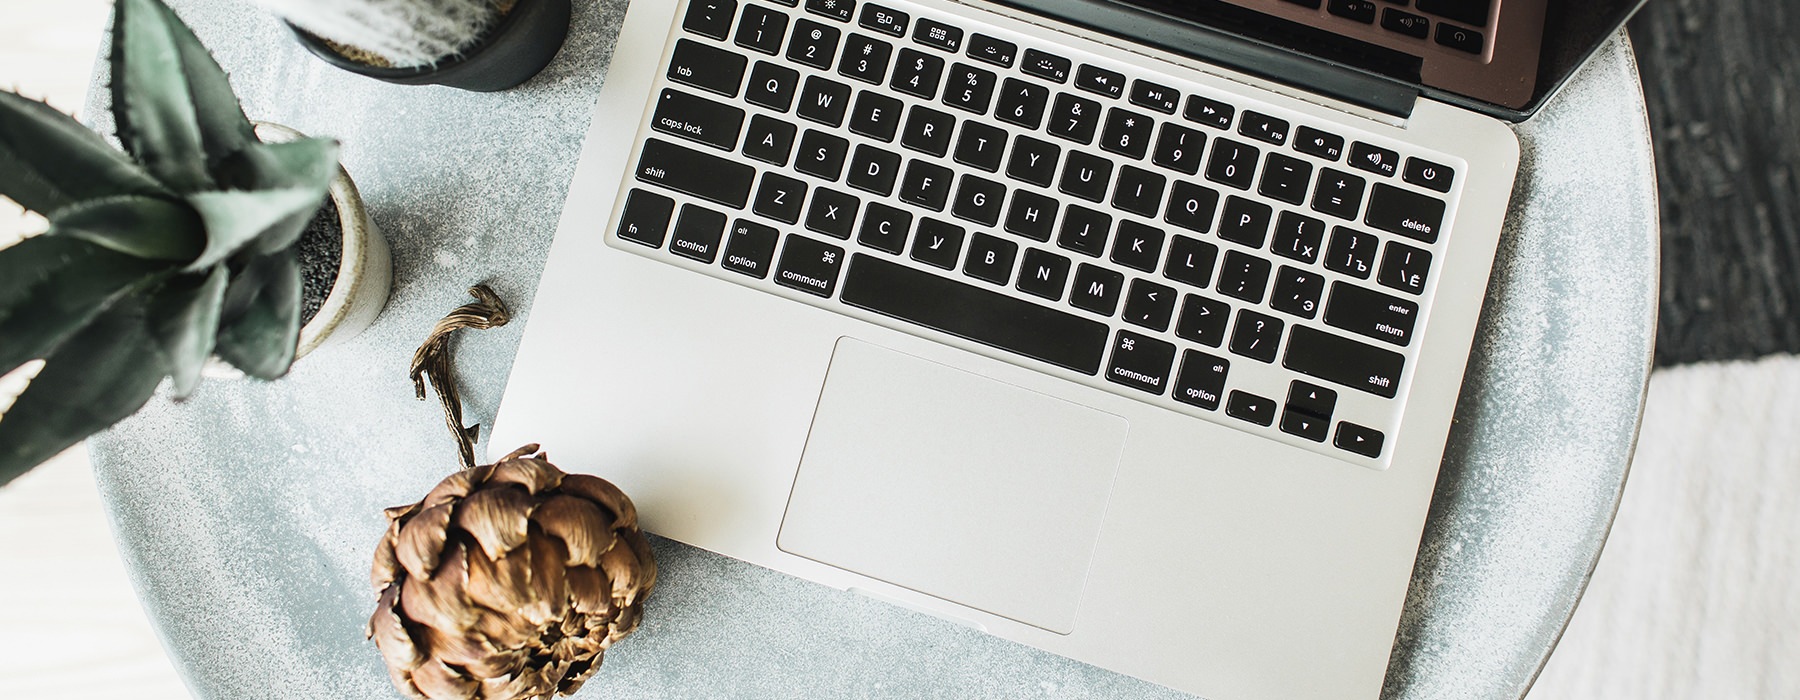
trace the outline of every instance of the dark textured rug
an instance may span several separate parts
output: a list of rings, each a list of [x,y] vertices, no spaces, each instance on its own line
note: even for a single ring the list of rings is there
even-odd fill
[[[1641,64],[1654,141],[1662,202],[1662,292],[1657,365],[1754,358],[1771,354],[1800,352],[1800,37],[1800,4],[1785,0],[1651,0],[1629,27]]]

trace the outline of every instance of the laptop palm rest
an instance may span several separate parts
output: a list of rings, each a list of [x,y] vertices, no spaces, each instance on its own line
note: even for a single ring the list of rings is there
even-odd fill
[[[778,539],[782,551],[1064,635],[1072,629],[1128,429],[1123,418],[924,359],[844,337],[837,344]]]

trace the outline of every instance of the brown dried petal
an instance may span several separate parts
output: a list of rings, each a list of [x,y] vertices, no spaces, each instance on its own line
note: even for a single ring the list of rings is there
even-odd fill
[[[466,677],[439,661],[433,660],[422,665],[412,673],[412,681],[424,695],[432,700],[467,700],[474,697],[480,686],[477,682]]]
[[[577,612],[588,615],[600,615],[607,614],[611,606],[610,587],[605,577],[595,567],[573,566],[566,569],[565,575],[571,607]]]
[[[407,697],[421,700],[426,697],[414,684],[410,670],[396,667],[390,665],[388,669],[389,675],[397,690]]]
[[[603,555],[600,567],[611,581],[612,585],[610,593],[614,599],[628,605],[635,601],[643,586],[643,573],[635,553],[627,546],[613,548]]]
[[[641,588],[645,596],[654,589],[659,571],[656,559],[647,538],[640,530],[632,529],[620,533],[619,537],[628,545],[639,561],[642,583]]]
[[[445,505],[424,510],[407,520],[401,528],[396,546],[397,559],[412,577],[430,578],[439,565],[441,554],[445,546],[447,529],[452,513],[451,506]]]
[[[488,559],[499,559],[526,542],[532,499],[520,489],[506,487],[479,489],[455,506],[455,520],[457,527],[474,535]]]
[[[397,528],[391,528],[378,544],[371,564],[370,582],[373,589],[379,592],[388,588],[397,578],[399,567],[395,545],[397,534]]]
[[[406,670],[417,668],[424,660],[412,637],[395,611],[395,607],[400,589],[397,585],[389,588],[383,593],[376,609],[370,618],[369,635],[375,642],[390,667]]]
[[[494,465],[494,471],[489,483],[496,484],[508,483],[522,485],[532,495],[556,489],[564,476],[563,472],[547,462],[541,460],[526,458],[516,458],[503,461]]]
[[[567,557],[566,551],[559,540],[534,531],[527,546],[531,554],[530,583],[535,598],[546,606],[544,610],[545,617],[532,621],[542,626],[550,626],[568,614],[568,596],[564,562]]]
[[[479,679],[512,673],[523,664],[525,656],[522,652],[495,650],[485,638],[478,635],[454,634],[426,627],[422,636],[431,652],[431,656],[447,664],[463,669],[467,675]]]
[[[485,481],[492,470],[492,465],[457,472],[445,478],[422,499],[421,505],[428,508],[461,499],[474,490],[475,486]]]
[[[536,637],[537,630],[522,619],[509,614],[481,609],[476,615],[476,619],[469,627],[473,634],[478,634],[496,648],[505,649],[516,649],[521,648]]]
[[[529,555],[526,550],[520,549],[510,556],[497,560],[490,560],[478,554],[470,558],[466,592],[470,602],[512,616],[521,616],[529,625],[536,626],[530,619],[533,615],[526,615],[523,609],[536,605],[529,587]]]
[[[560,490],[564,493],[580,496],[600,504],[615,515],[614,527],[621,529],[635,528],[637,524],[637,515],[635,507],[629,498],[613,484],[598,477],[582,474],[571,474],[563,478]]]
[[[542,503],[533,514],[533,520],[549,535],[561,540],[568,552],[567,565],[596,566],[602,554],[614,545],[614,537],[611,531],[612,518],[593,502],[576,496],[557,495]]]
[[[409,576],[405,579],[400,596],[401,608],[407,618],[417,623],[443,630],[465,629],[478,616],[469,606],[461,590],[462,584],[466,577],[467,560],[464,546],[454,543],[446,553],[439,575],[435,580]]]

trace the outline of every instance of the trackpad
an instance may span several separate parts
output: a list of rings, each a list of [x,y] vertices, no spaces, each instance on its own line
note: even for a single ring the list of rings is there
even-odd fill
[[[836,348],[778,540],[783,551],[1065,635],[1072,629],[1129,424],[1123,418],[846,337]]]

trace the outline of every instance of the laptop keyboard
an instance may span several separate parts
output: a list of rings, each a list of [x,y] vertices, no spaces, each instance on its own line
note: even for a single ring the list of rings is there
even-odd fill
[[[1259,99],[1089,54],[1076,38],[1052,43],[1019,31],[1011,18],[958,15],[901,2],[691,0],[678,16],[608,242],[679,266],[937,339],[972,341],[1032,368],[1363,465],[1385,466],[1435,285],[1434,269],[1456,190],[1454,160],[1282,109]]]

